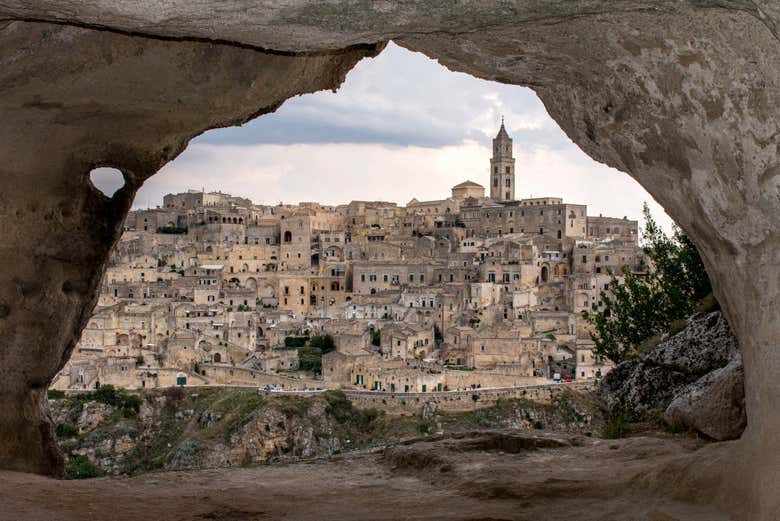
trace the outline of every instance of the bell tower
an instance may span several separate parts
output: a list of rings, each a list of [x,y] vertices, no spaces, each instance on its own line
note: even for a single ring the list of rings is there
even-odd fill
[[[511,201],[515,199],[515,161],[512,150],[512,140],[506,131],[502,116],[502,122],[498,133],[493,140],[493,156],[490,161],[490,198],[496,201]]]

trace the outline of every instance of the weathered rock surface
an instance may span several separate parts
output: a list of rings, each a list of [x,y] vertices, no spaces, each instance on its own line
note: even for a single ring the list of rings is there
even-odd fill
[[[747,423],[744,400],[744,373],[741,359],[735,359],[726,366],[710,373],[680,391],[669,405],[664,414],[665,421],[671,425],[695,430],[713,439],[720,441],[737,439],[741,436]]]
[[[6,158],[0,168],[0,219],[9,224],[1,229],[0,260],[5,267],[0,285],[0,462],[1,468],[59,474],[63,463],[44,407],[46,386],[68,358],[92,310],[109,251],[121,233],[122,222],[141,183],[183,150],[189,140],[208,127],[237,124],[273,110],[292,95],[340,86],[348,70],[362,57],[375,54],[381,45],[301,57],[281,55],[232,46],[147,39],[69,26],[26,22],[3,22],[0,28],[0,157]],[[123,173],[126,185],[109,199],[93,187],[88,177],[91,169],[99,166],[114,166]]]
[[[686,387],[708,374],[722,368],[739,357],[737,341],[720,311],[710,313],[694,315],[689,320],[686,328],[643,354],[638,359],[621,363],[605,376],[598,390],[598,397],[603,409],[611,416],[622,416],[626,419],[636,421],[658,418],[674,399],[685,391]],[[718,407],[717,397],[713,396],[711,407]]]
[[[1,518],[30,521],[83,521],[87,517],[117,521],[148,519],[152,510],[156,519],[246,521],[293,519],[297,521],[347,521],[368,519],[386,521],[401,519],[471,521],[574,519],[581,521],[735,521],[713,503],[718,487],[693,489],[694,485],[663,472],[664,466],[686,462],[708,448],[690,439],[639,437],[605,442],[581,437],[481,433],[459,437],[442,437],[399,447],[394,451],[363,452],[303,463],[242,468],[176,471],[135,476],[62,481],[26,474],[0,471],[0,495],[4,500]],[[654,488],[654,483],[674,484],[675,494]],[[645,477],[658,468],[658,473],[650,484]]]

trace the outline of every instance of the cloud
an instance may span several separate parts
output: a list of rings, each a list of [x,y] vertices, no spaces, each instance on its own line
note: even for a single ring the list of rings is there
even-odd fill
[[[204,188],[245,196],[258,203],[313,201],[335,204],[358,200],[383,200],[406,204],[412,197],[421,200],[447,198],[451,186],[469,178],[487,187],[491,140],[496,133],[502,114],[515,145],[518,197],[557,196],[568,202],[587,204],[591,215],[639,218],[643,201],[650,202],[655,216],[669,230],[672,222],[646,192],[631,177],[592,160],[574,145],[550,117],[535,94],[529,89],[486,81],[450,71],[429,58],[391,44],[377,58],[360,61],[337,93],[321,92],[289,99],[279,110],[240,127],[212,130],[195,139],[183,154],[145,184],[134,201],[137,207],[156,206],[165,193]]]
[[[243,145],[262,144],[319,143],[379,143],[387,145],[437,147],[459,144],[471,139],[487,145],[495,133],[501,116],[505,115],[508,129],[523,143],[525,136],[553,147],[569,140],[550,119],[541,103],[530,89],[476,79],[465,74],[452,72],[421,54],[406,50],[391,43],[378,57],[361,61],[349,74],[345,83],[337,93],[324,91],[288,100],[277,112],[257,119],[242,126],[211,131],[197,138],[196,143]]]

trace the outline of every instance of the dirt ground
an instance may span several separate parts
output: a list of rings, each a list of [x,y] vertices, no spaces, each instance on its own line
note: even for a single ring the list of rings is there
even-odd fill
[[[597,440],[581,437],[494,431],[470,433],[411,442],[380,450],[339,456],[331,459],[251,468],[170,472],[75,481],[61,481],[28,474],[0,472],[0,520],[71,521],[103,520],[128,521],[164,521],[357,520],[543,521],[557,519],[578,520],[716,521],[732,519],[715,509],[704,494],[694,502],[684,502],[650,490],[649,481],[675,478],[657,470],[689,456],[702,448],[702,442],[682,437],[637,437],[620,440]],[[659,488],[675,490],[673,482]]]

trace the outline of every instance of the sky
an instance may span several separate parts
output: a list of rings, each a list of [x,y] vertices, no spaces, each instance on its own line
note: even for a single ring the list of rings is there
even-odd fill
[[[647,200],[656,219],[668,230],[672,222],[649,194],[632,177],[592,160],[573,144],[547,113],[542,103],[531,89],[481,80],[448,70],[437,62],[391,43],[378,57],[360,61],[337,92],[326,91],[290,98],[273,114],[262,116],[242,126],[211,130],[194,139],[182,154],[145,183],[136,196],[134,208],[161,206],[163,194],[194,189],[216,190],[249,198],[257,204],[295,203],[307,200],[336,205],[354,200],[381,200],[405,204],[413,198],[424,200],[447,198],[451,187],[467,179],[481,183],[489,194],[488,176],[492,142],[504,117],[507,130],[514,141],[517,197],[562,197],[565,202],[588,205],[588,214],[640,219],[642,204]],[[95,184],[109,192],[117,188],[110,178],[94,176]]]

